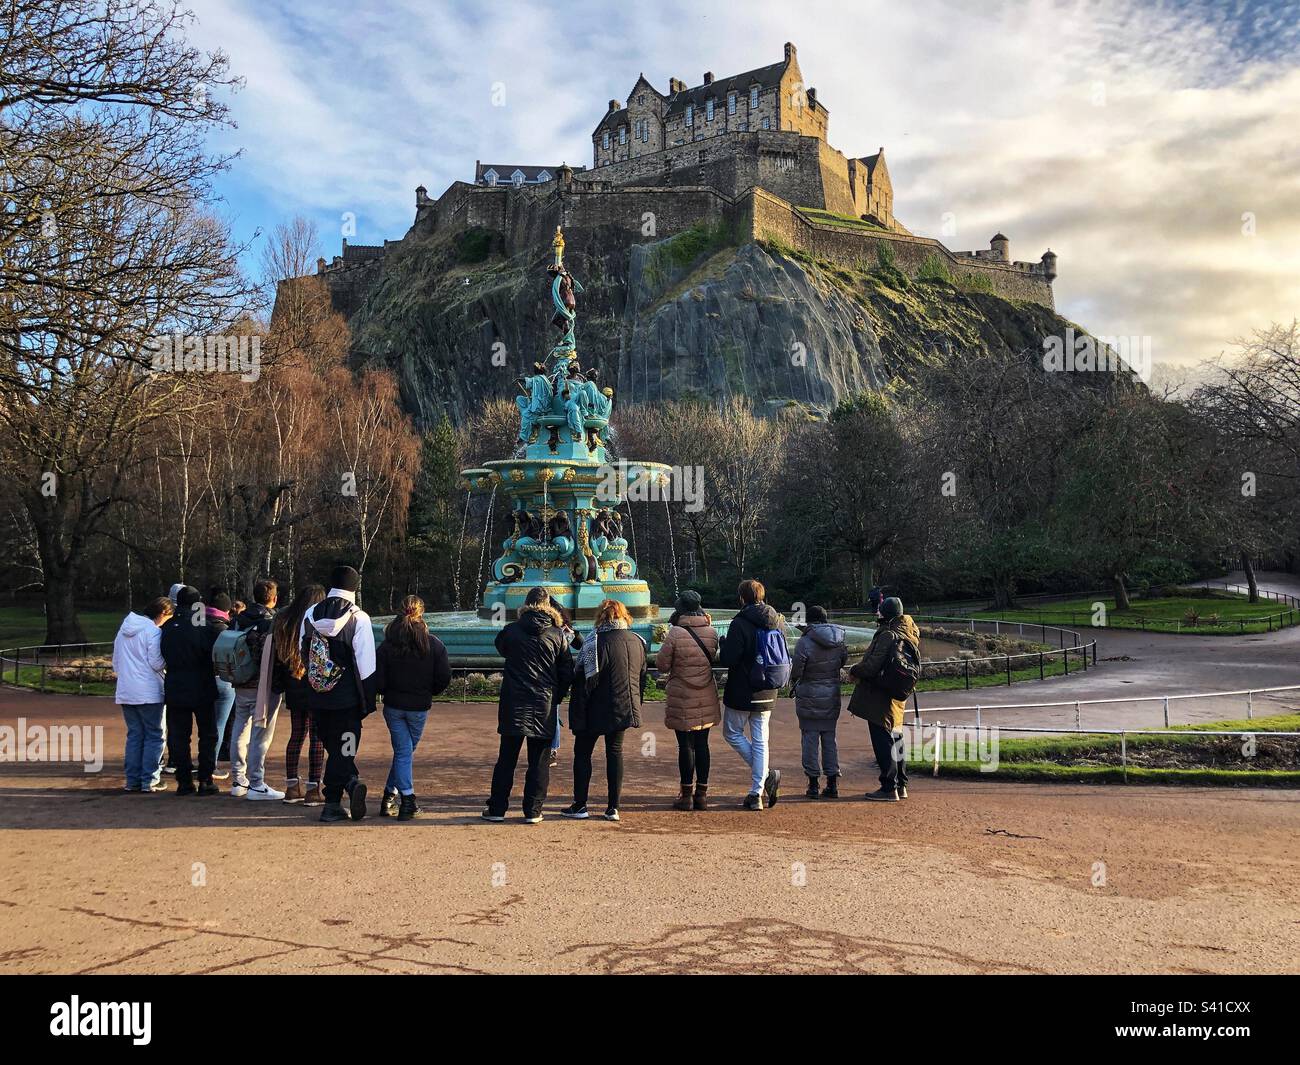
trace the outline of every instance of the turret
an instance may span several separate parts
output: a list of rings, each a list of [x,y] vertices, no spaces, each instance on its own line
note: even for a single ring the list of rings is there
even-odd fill
[[[994,260],[1006,262],[1010,262],[1009,247],[1009,239],[999,231],[990,239],[990,258]]]
[[[417,210],[421,206],[425,205],[428,201],[427,190],[425,186],[419,184],[415,190]]]
[[[1057,276],[1057,255],[1049,248],[1042,256],[1041,261],[1044,274],[1050,284]]]

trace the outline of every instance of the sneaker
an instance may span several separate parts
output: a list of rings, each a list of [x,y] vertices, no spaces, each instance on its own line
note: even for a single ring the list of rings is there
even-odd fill
[[[619,811],[615,807],[610,807],[605,812],[603,816],[606,821],[616,822],[620,821]]]
[[[325,801],[321,788],[318,783],[308,782],[309,785],[303,800],[303,805],[307,807],[314,807],[323,805]]]
[[[162,773],[170,775],[176,775],[176,766],[168,764],[162,767]]]
[[[586,805],[575,802],[561,811],[562,816],[567,818],[580,820],[589,818],[589,813]]]
[[[249,791],[249,786],[246,784],[235,783],[230,789],[229,793],[232,798],[242,798],[247,796]]]
[[[384,817],[393,817],[397,816],[398,808],[398,796],[396,792],[392,792],[385,790],[382,795],[379,810],[379,816]]]
[[[766,806],[771,807],[777,804],[782,771],[778,769],[770,769],[764,781],[763,789]]]
[[[305,799],[306,794],[300,782],[296,780],[287,783],[283,801],[286,804],[303,804]]]
[[[221,794],[220,789],[213,781],[205,781],[198,784],[197,793],[200,796],[211,796]]]
[[[505,821],[505,816],[492,813],[486,808],[480,813],[483,820],[494,823],[500,823]]]
[[[285,793],[272,788],[264,783],[254,786],[250,786],[246,791],[246,795],[247,799],[257,801],[277,801],[285,799]]]
[[[900,785],[897,790],[898,797],[900,800],[904,800],[908,798],[908,791],[906,785]]]
[[[213,780],[219,780],[223,781],[229,779],[231,775],[230,771],[228,770],[214,770],[213,775]]]
[[[757,811],[764,810],[763,797],[761,793],[754,793],[747,796],[742,803],[742,808],[746,810]]]
[[[351,820],[348,811],[343,807],[341,803],[325,803],[320,818],[320,822],[333,823],[342,822]]]
[[[167,791],[167,785],[160,780],[151,784],[145,785],[140,789],[143,793],[157,793]]]
[[[558,758],[558,750],[551,750],[550,755],[549,768],[553,768],[557,767],[559,763]]]
[[[414,794],[402,795],[400,798],[400,806],[396,816],[398,821],[406,821],[418,818],[422,815]]]
[[[895,790],[882,787],[875,792],[867,793],[865,797],[867,801],[896,802],[900,801],[898,792]]]
[[[178,796],[183,796],[194,795],[197,789],[192,781],[178,779],[177,791],[174,793]]]
[[[350,813],[352,820],[362,820],[366,815],[366,803],[367,787],[362,781],[356,780],[349,792],[350,802]]]
[[[543,822],[543,814],[539,812],[539,813],[532,815],[527,815],[523,818],[523,822],[527,824],[537,824]]]

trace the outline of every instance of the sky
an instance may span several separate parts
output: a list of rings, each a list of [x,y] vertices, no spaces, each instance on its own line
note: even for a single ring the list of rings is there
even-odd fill
[[[698,86],[706,69],[720,77],[781,60],[784,41],[794,42],[805,81],[830,111],[829,143],[851,157],[885,148],[895,191],[895,215],[913,232],[938,238],[955,251],[986,247],[995,230],[1009,235],[1013,259],[1037,260],[1048,246],[1059,255],[1057,310],[1097,335],[1147,338],[1156,366],[1177,369],[1216,356],[1252,330],[1300,315],[1300,0],[1095,0],[888,0],[602,3],[320,0],[311,6],[274,0],[191,0],[194,43],[224,50],[245,85],[227,99],[237,126],[213,135],[212,150],[240,152],[219,185],[224,211],[244,241],[298,214],[318,222],[325,256],[338,254],[345,225],[355,221],[354,244],[402,237],[413,220],[416,185],[437,197],[455,180],[473,180],[475,162],[591,165],[591,133],[611,98],[625,99],[640,72],[664,92],[670,76]]]

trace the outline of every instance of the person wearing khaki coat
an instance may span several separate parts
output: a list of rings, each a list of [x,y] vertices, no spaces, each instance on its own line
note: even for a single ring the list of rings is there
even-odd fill
[[[901,747],[901,734],[906,708],[906,699],[895,699],[876,681],[890,657],[895,643],[900,640],[910,641],[919,650],[920,634],[914,620],[904,613],[901,600],[892,597],[884,600],[880,609],[881,623],[861,661],[848,670],[857,683],[848,707],[850,714],[866,720],[880,772],[880,789],[865,796],[874,801],[898,801],[907,797],[908,777]]]
[[[669,630],[657,655],[656,666],[661,682],[666,682],[665,724],[675,732],[678,744],[681,791],[673,806],[677,810],[707,809],[707,793],[710,759],[708,746],[709,730],[721,720],[721,707],[713,672],[720,641],[708,614],[703,611],[699,594],[689,589],[681,594]]]

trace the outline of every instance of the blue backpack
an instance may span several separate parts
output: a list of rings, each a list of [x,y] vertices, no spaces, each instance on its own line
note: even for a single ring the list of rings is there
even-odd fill
[[[783,627],[771,629],[755,629],[755,651],[749,674],[750,686],[753,691],[767,691],[780,689],[788,684],[791,673],[791,661]]]

